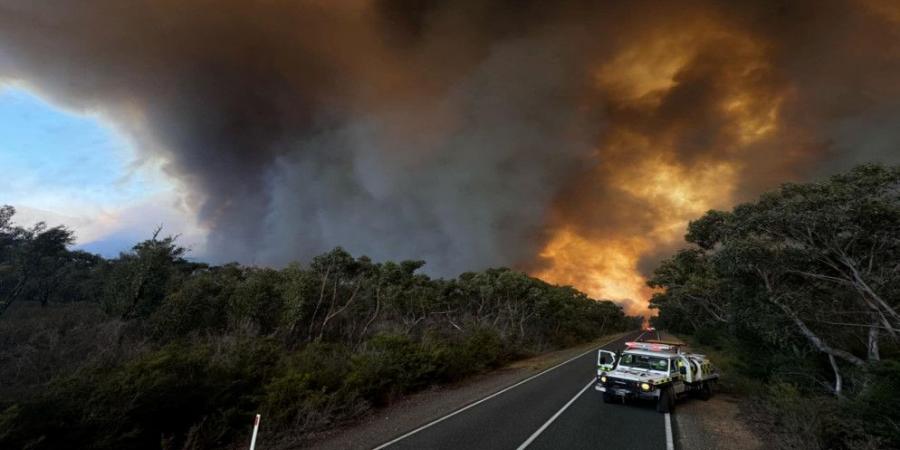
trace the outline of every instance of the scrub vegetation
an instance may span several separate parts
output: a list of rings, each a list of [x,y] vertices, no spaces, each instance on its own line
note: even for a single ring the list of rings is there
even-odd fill
[[[726,373],[726,387],[751,398],[769,431],[780,435],[781,446],[793,448],[900,448],[900,263],[900,167],[865,165],[820,183],[788,184],[730,212],[712,211],[690,224],[686,239],[690,245],[661,264],[649,284],[662,290],[651,300],[651,307],[660,310],[655,325],[687,335],[698,345],[710,350]]]
[[[191,261],[173,237],[155,235],[112,260],[70,249],[74,234],[64,227],[15,226],[13,207],[0,208],[0,448],[131,448],[223,448],[247,440],[254,413],[264,415],[263,441],[269,447],[302,442],[311,434],[356,417],[399,396],[439,383],[452,382],[527,355],[584,342],[606,334],[639,327],[640,318],[626,317],[620,307],[608,301],[597,301],[572,288],[554,286],[509,269],[492,269],[448,279],[433,279],[418,272],[424,261],[379,262],[352,256],[340,248],[314,258],[308,265],[294,264],[280,270],[229,264],[217,267]]]

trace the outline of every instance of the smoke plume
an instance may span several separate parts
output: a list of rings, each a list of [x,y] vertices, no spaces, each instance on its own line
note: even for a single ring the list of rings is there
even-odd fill
[[[209,230],[207,248],[214,260],[276,265],[307,258],[338,245],[377,259],[426,259],[432,274],[445,275],[502,264],[522,268],[551,281],[576,285],[595,296],[615,299],[640,312],[648,295],[643,279],[658,258],[678,245],[687,221],[712,208],[725,208],[787,180],[803,180],[867,161],[900,162],[900,7],[891,0],[790,2],[655,2],[403,0],[207,1],[156,0],[51,2],[44,0],[0,0],[0,79],[21,84],[66,107],[99,112],[133,136],[144,155],[164,161],[167,172],[184,187],[185,202]]]

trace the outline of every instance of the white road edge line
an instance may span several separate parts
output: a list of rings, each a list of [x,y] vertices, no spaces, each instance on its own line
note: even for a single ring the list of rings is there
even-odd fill
[[[646,334],[646,331],[645,331],[639,335],[635,340],[635,342],[640,342],[640,340],[642,337],[642,336]]]
[[[380,450],[385,448],[408,437],[469,409],[534,379],[583,356],[599,349],[623,337],[621,335],[613,339],[554,366],[541,372],[505,388],[488,396],[467,405],[453,412],[432,421],[420,427],[406,433],[392,440],[373,448],[373,450]]]
[[[674,450],[674,442],[672,430],[671,417],[669,413],[665,413],[665,421],[666,443],[666,450]]]
[[[558,411],[522,444],[516,450],[523,450],[527,447],[547,428],[575,401],[591,386],[597,381],[593,379],[586,385]]]

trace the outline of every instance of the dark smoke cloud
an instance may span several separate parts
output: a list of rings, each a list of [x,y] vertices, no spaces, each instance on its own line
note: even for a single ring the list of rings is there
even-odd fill
[[[653,234],[661,218],[675,220],[669,204],[621,180],[643,176],[632,172],[657,159],[678,170],[679,177],[727,166],[731,192],[709,201],[709,207],[725,207],[788,179],[803,179],[866,161],[897,162],[900,137],[900,10],[890,1],[745,2],[631,2],[626,6],[593,2],[396,0],[392,1],[51,1],[0,0],[0,77],[23,84],[68,107],[98,111],[133,135],[146,155],[166,160],[166,170],[184,186],[188,203],[210,229],[208,251],[214,259],[276,265],[306,258],[337,245],[378,258],[426,258],[433,273],[442,275],[499,264],[539,269],[548,263],[537,256],[555,230],[566,227],[589,239],[605,240]],[[635,92],[636,80],[664,75],[674,53],[681,54],[668,86]],[[676,243],[662,241],[641,255],[644,270]],[[768,108],[777,108],[776,129],[757,132]],[[723,102],[733,101],[737,112],[723,114]]]

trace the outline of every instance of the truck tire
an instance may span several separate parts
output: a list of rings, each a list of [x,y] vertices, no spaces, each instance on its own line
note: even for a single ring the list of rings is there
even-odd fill
[[[669,411],[670,413],[674,413],[677,400],[677,395],[674,390],[674,388],[669,388],[669,393],[670,393],[669,397],[670,401],[669,406]]]
[[[675,398],[671,388],[664,388],[661,392],[658,398],[656,408],[659,413],[671,413],[674,409]]]
[[[701,400],[705,401],[710,399],[712,395],[712,387],[710,382],[704,381],[701,385],[698,396]]]
[[[603,402],[606,403],[612,403],[616,400],[614,395],[607,392],[604,392],[602,396],[603,396]]]

